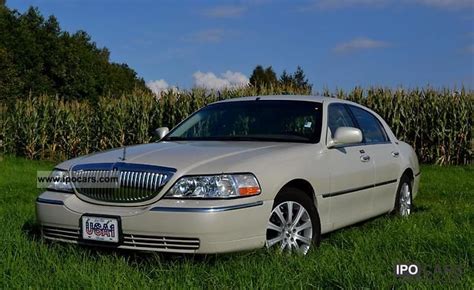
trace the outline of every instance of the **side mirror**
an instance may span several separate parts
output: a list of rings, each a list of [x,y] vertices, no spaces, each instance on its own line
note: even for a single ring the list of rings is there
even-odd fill
[[[160,140],[168,134],[169,130],[167,127],[162,127],[155,129],[154,134],[159,140]]]
[[[336,131],[333,138],[332,139],[328,145],[328,148],[332,148],[338,146],[336,145],[354,144],[362,142],[362,133],[360,129],[351,127],[339,127]]]

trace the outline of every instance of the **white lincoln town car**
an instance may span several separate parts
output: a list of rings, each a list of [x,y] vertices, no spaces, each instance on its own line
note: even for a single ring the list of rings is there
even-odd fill
[[[124,249],[181,253],[221,253],[267,247],[306,254],[311,247],[318,245],[322,234],[380,215],[393,212],[401,216],[409,215],[419,186],[420,170],[416,154],[408,144],[398,140],[384,120],[373,111],[354,103],[337,99],[313,96],[262,96],[239,98],[217,102],[200,109],[170,131],[166,128],[157,128],[158,142],[120,148],[73,159],[57,165],[50,177],[54,180],[36,200],[37,216],[45,239],[96,246],[106,246]]]

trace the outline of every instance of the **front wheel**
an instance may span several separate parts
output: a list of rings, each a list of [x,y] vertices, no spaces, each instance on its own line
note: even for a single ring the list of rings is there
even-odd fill
[[[274,207],[271,213],[267,228],[266,234],[267,238],[266,243],[267,248],[277,247],[282,251],[297,252],[305,255],[313,245],[318,245],[320,238],[320,224],[319,217],[313,202],[304,192],[296,188],[285,188],[280,192],[275,200]]]

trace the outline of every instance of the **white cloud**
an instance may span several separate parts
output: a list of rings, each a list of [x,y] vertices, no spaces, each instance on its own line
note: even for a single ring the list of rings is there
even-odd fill
[[[198,71],[193,74],[194,82],[195,87],[197,87],[214,90],[221,90],[227,88],[236,88],[240,87],[247,86],[250,80],[243,74],[239,72],[233,72],[228,70],[219,77],[211,72],[203,73],[205,72]]]
[[[176,91],[177,91],[177,88],[175,86],[171,86],[163,79],[158,79],[160,80],[155,80],[147,82],[146,85],[156,96],[160,96],[162,92],[168,92],[169,90]]]
[[[458,9],[459,8],[474,8],[474,0],[312,0],[308,5],[300,7],[299,11],[323,10],[336,9],[340,9],[352,7],[379,7],[397,5],[405,5],[418,4],[438,8]]]
[[[467,46],[465,49],[466,52],[469,53],[474,54],[474,44]]]
[[[226,35],[226,31],[225,31],[221,29],[207,29],[209,30],[205,30],[199,31],[188,36],[183,38],[183,40],[192,42],[207,43],[217,43],[221,41]]]
[[[230,5],[226,6],[218,6],[204,10],[203,13],[205,16],[215,18],[233,18],[241,16],[247,9],[246,7],[242,6],[235,6]]]
[[[472,0],[412,0],[407,2],[414,2],[429,6],[431,6],[441,8],[450,8],[454,9],[461,8],[474,8],[474,1]]]
[[[249,79],[243,74],[239,72],[234,72],[227,70],[222,76],[229,81],[232,85],[241,86],[245,86],[249,84]]]
[[[369,38],[363,37],[359,38],[356,38],[348,42],[342,43],[337,45],[334,49],[334,51],[341,53],[354,51],[359,50],[382,48],[389,46],[389,43],[383,41],[375,40]]]
[[[315,0],[309,4],[300,8],[301,11],[318,10],[338,9],[356,6],[381,6],[389,2],[391,0]]]

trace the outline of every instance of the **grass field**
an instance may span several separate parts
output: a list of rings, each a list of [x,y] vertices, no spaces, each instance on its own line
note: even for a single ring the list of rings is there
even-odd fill
[[[194,258],[190,256],[164,256],[156,254],[137,254],[129,252],[91,249],[70,245],[47,243],[41,240],[38,227],[35,223],[34,201],[40,190],[36,188],[36,170],[50,170],[54,164],[11,157],[0,157],[0,288],[85,288],[223,288],[270,288],[274,289],[319,287],[328,288],[361,288],[365,287],[381,289],[413,287],[418,288],[474,288],[473,267],[474,245],[474,166],[446,167],[426,166],[422,167],[422,183],[414,214],[407,219],[385,216],[324,236],[320,248],[309,253],[306,257],[283,254],[262,249],[244,253]],[[394,273],[395,264],[414,262],[436,272],[432,277],[406,278],[395,278]],[[457,266],[462,268],[463,274],[437,272],[437,266]]]

